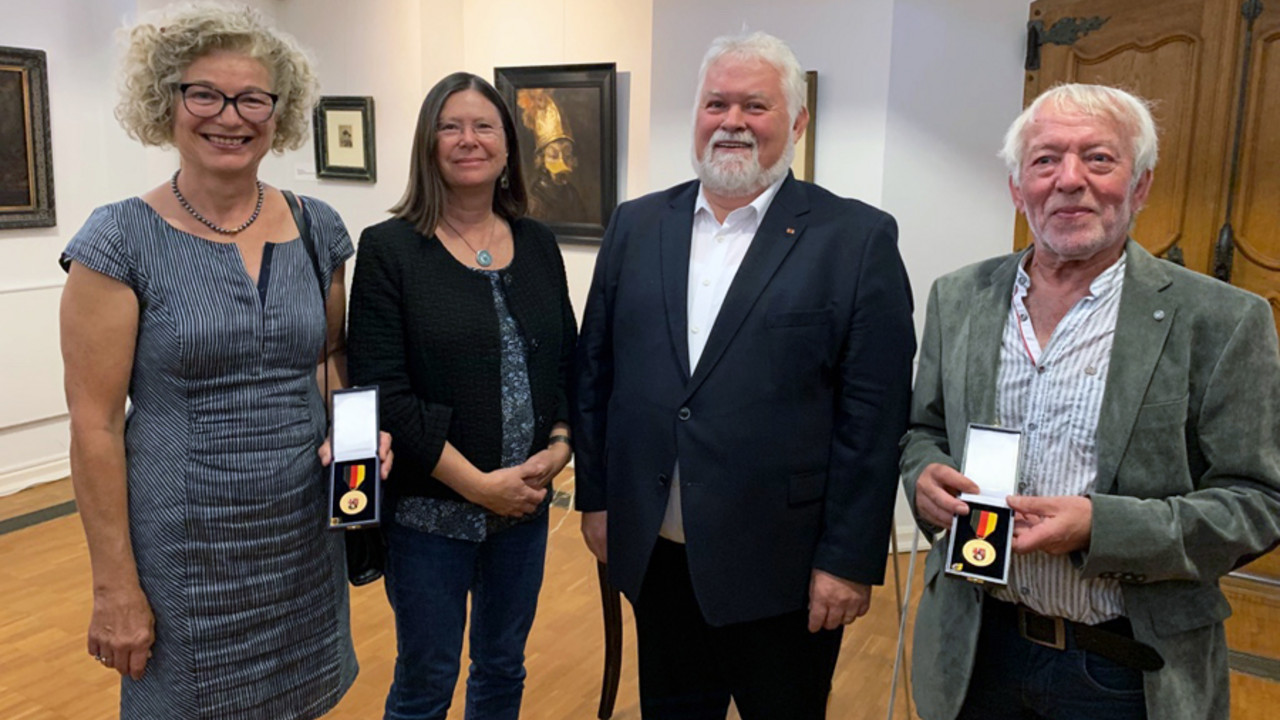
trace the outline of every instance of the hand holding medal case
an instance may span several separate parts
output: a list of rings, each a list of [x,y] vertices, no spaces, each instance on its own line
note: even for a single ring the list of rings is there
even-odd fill
[[[378,456],[379,431],[378,416],[378,391],[376,386],[334,391],[333,396],[333,433],[332,438],[333,460],[330,466],[330,517],[329,524],[331,528],[349,528],[379,524],[381,500],[380,462]]]
[[[970,507],[968,516],[955,516],[950,530],[946,572],[977,582],[989,582],[1002,585],[1007,584],[1012,542],[1013,515],[1004,498],[1015,493],[1020,469],[1021,447],[1021,432],[1004,428],[971,424],[968,428],[962,473],[979,485],[981,495],[961,494],[959,498]]]

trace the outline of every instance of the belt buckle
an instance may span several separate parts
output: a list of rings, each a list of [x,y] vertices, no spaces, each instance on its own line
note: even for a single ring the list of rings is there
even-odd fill
[[[1065,650],[1065,624],[1063,619],[1058,617],[1051,617],[1040,615],[1024,607],[1018,606],[1018,625],[1020,635],[1025,639],[1036,644],[1058,650]],[[1052,628],[1052,639],[1048,638],[1049,632],[1044,632]]]

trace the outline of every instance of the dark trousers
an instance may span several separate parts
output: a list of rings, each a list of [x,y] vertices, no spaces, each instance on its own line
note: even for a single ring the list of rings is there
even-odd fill
[[[842,629],[808,633],[806,611],[714,628],[702,616],[693,592],[684,545],[658,539],[637,601],[634,605],[637,629],[641,707],[644,720],[725,720],[731,696],[743,720],[820,720],[825,718],[832,677],[840,647]]]
[[[975,663],[964,705],[957,720],[1146,720],[1143,672],[1076,647],[1071,629],[1067,628],[1065,649],[1060,650],[1033,643],[1019,634],[1016,606],[986,596]]]

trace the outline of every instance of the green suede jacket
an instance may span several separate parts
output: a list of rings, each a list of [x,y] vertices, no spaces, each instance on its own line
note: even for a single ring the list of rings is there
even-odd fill
[[[1075,558],[1083,577],[1118,578],[1136,638],[1155,647],[1167,662],[1161,671],[1147,673],[1145,687],[1149,717],[1164,720],[1225,720],[1229,715],[1227,653],[1222,622],[1232,612],[1217,583],[1224,574],[1280,542],[1280,357],[1273,315],[1263,298],[1158,259],[1130,240],[1126,246],[1127,264],[1109,372],[1097,432],[1099,467],[1095,482],[1091,545]],[[906,494],[914,506],[916,479],[930,462],[960,467],[968,423],[994,423],[999,353],[1017,267],[1027,251],[975,264],[939,279],[931,289],[908,430],[900,463]],[[926,560],[923,596],[918,609],[913,657],[914,695],[925,720],[953,720],[962,706],[974,660],[984,594],[979,586],[943,573],[945,542],[937,542]],[[920,525],[932,537],[938,529]]]

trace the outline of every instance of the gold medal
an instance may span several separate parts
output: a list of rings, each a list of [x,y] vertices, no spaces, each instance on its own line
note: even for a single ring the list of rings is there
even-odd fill
[[[991,565],[996,559],[996,551],[993,545],[985,540],[995,529],[998,523],[998,517],[995,512],[981,511],[970,517],[970,524],[975,532],[976,538],[965,543],[962,549],[962,554],[965,559],[977,567],[985,567]]]
[[[344,469],[349,489],[339,500],[339,508],[344,514],[351,515],[359,514],[368,505],[368,498],[363,492],[357,489],[364,482],[366,471],[363,464],[356,464]]]
[[[355,515],[361,512],[367,505],[368,501],[367,497],[362,491],[356,490],[350,490],[341,497],[339,505],[342,512],[349,515]]]
[[[987,541],[980,539],[976,539],[966,542],[962,548],[962,555],[969,562],[978,567],[985,567],[993,563],[996,558],[996,552],[994,547]]]

